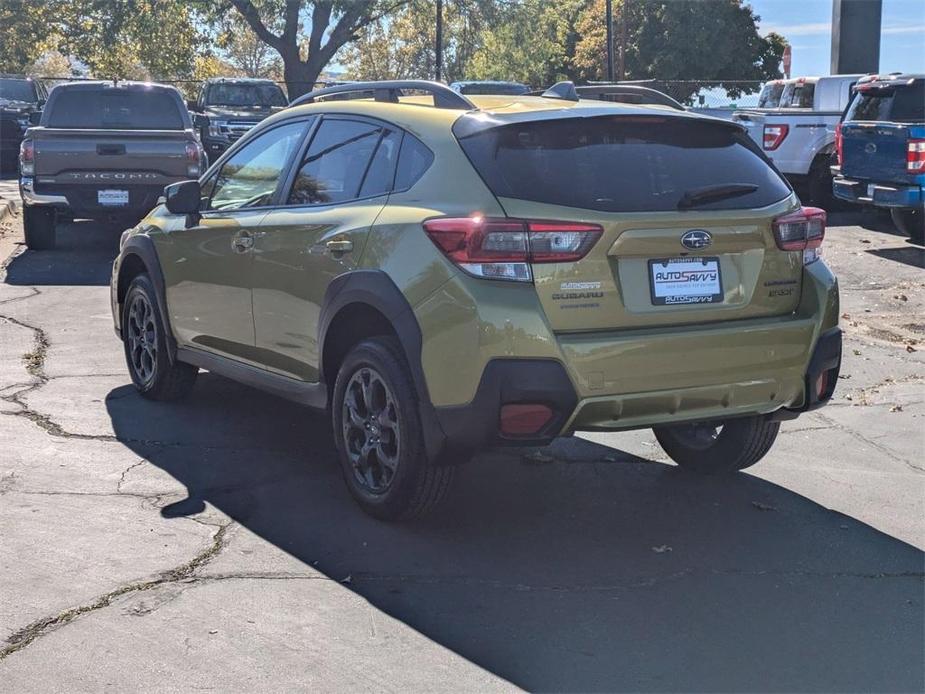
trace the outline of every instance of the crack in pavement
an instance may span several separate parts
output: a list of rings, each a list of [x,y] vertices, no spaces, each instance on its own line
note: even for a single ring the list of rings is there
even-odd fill
[[[815,412],[817,417],[833,428],[846,434],[868,445],[895,462],[902,464],[917,472],[921,472],[925,473],[925,467],[916,465],[895,453],[890,449],[876,441],[867,437],[855,429],[848,427],[825,415],[820,409]]]
[[[220,553],[225,546],[225,534],[233,523],[229,522],[214,527],[218,527],[209,546],[185,563],[161,573],[158,577],[150,580],[128,583],[98,597],[90,602],[35,621],[11,634],[6,640],[6,646],[0,649],[0,661],[23,649],[40,637],[72,622],[83,615],[110,606],[117,598],[130,594],[151,590],[163,585],[180,583],[194,577],[197,570],[206,565]]]

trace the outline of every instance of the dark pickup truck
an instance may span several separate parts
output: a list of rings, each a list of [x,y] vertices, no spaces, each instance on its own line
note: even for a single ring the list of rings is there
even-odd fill
[[[15,170],[17,158],[24,133],[29,127],[32,114],[41,110],[47,97],[47,93],[42,83],[24,76],[0,75],[0,170]]]
[[[873,76],[857,81],[854,97],[837,129],[836,140],[838,163],[832,170],[835,196],[845,201],[888,209],[897,228],[918,244],[925,244],[925,75],[890,74],[886,76]]]
[[[276,83],[265,79],[239,78],[212,78],[204,82],[197,101],[188,103],[189,110],[197,114],[197,126],[200,138],[210,163],[218,159],[225,150],[263,119],[285,108],[289,104],[285,94]]]
[[[54,248],[56,220],[61,217],[107,220],[130,226],[146,215],[156,204],[166,185],[183,180],[198,178],[201,172],[204,156],[195,134],[189,113],[179,92],[174,87],[132,82],[85,82],[63,84],[52,89],[38,126],[29,128],[23,141],[20,156],[20,191],[24,205],[24,230],[27,247],[34,249]]]

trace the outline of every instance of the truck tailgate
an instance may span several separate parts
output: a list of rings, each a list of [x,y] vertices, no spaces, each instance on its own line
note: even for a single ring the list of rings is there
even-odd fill
[[[103,181],[121,181],[125,183],[167,183],[188,177],[187,143],[194,141],[191,133],[175,130],[138,130],[33,128],[30,132],[35,143],[35,176],[47,180],[52,177],[59,182],[97,184]]]
[[[917,174],[906,170],[908,140],[925,136],[925,126],[910,125],[886,122],[844,122],[842,126],[842,174],[849,178],[887,182],[907,183],[914,184],[917,180]]]

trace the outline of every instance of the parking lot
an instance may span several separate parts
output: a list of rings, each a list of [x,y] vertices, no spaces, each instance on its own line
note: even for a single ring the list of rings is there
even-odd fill
[[[0,675],[4,690],[284,690],[310,687],[325,690],[873,690],[920,691],[925,688],[923,578],[925,539],[925,279],[922,251],[893,230],[888,218],[851,212],[831,215],[824,256],[840,277],[846,352],[834,403],[785,425],[769,457],[747,472],[724,478],[694,477],[670,465],[650,432],[580,435],[547,448],[486,453],[463,471],[449,503],[431,518],[409,524],[379,524],[358,510],[343,487],[325,417],[218,377],[202,376],[190,400],[172,405],[144,401],[132,389],[111,324],[107,283],[120,232],[89,221],[63,225],[56,252],[23,251],[18,217],[8,221],[0,242],[10,253],[0,287]]]

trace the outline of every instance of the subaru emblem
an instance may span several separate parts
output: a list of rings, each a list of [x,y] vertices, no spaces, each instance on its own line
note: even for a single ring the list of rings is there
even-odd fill
[[[700,250],[709,247],[712,242],[712,237],[710,233],[704,230],[696,229],[687,232],[683,234],[680,240],[682,246],[691,250]]]

